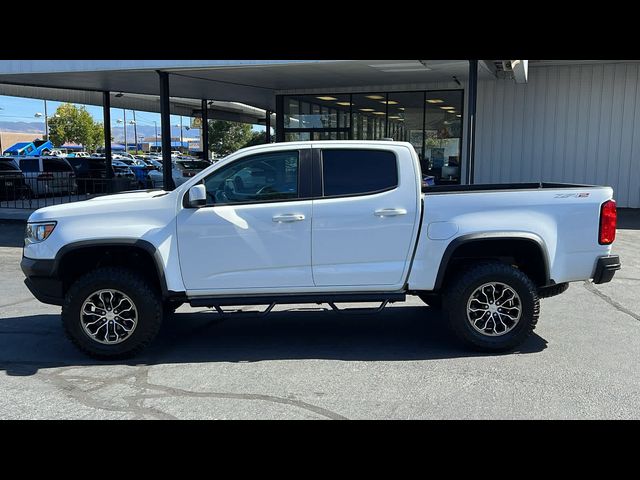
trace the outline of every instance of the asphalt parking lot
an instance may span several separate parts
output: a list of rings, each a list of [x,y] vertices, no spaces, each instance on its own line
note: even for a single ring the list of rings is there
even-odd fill
[[[564,295],[542,300],[542,314],[536,332],[518,352],[499,355],[472,354],[461,348],[442,322],[439,313],[423,305],[416,296],[377,315],[341,315],[304,306],[297,309],[285,305],[266,318],[221,319],[203,310],[181,306],[174,318],[166,322],[156,342],[139,357],[131,361],[103,363],[91,360],[76,351],[63,335],[58,307],[39,304],[26,289],[19,266],[24,224],[0,222],[0,419],[377,419],[545,419],[640,418],[640,215],[640,211],[621,211],[620,227],[614,249],[622,258],[623,268],[609,285],[574,283]]]

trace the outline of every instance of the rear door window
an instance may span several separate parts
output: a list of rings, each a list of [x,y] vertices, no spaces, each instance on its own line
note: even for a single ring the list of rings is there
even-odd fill
[[[392,151],[365,149],[327,149],[322,151],[323,179],[323,197],[363,195],[371,194],[393,189],[398,186],[398,171],[396,157]]]

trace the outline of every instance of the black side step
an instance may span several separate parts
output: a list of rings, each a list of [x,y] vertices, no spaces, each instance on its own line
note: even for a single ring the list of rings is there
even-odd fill
[[[189,304],[193,307],[210,307],[214,308],[223,306],[238,305],[260,305],[283,304],[296,304],[313,303],[317,304],[326,303],[347,303],[370,302],[385,302],[392,303],[405,301],[406,297],[406,293],[381,293],[373,292],[371,293],[347,293],[325,294],[301,294],[279,295],[252,295],[221,297],[197,297],[189,299]]]

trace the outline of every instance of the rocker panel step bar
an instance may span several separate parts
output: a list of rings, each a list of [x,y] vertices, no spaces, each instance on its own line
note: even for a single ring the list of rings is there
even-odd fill
[[[255,296],[251,295],[243,296],[215,297],[192,297],[187,302],[193,307],[215,307],[235,305],[258,305],[312,303],[318,304],[325,303],[347,303],[370,302],[402,302],[406,300],[406,293],[380,293],[373,292],[369,293],[348,293],[326,294],[302,294],[280,295],[269,295]]]

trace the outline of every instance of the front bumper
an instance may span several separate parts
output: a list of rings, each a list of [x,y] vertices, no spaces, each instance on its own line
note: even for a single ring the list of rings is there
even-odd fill
[[[55,274],[55,260],[40,260],[23,257],[21,263],[21,268],[27,278],[25,278],[24,283],[37,300],[43,303],[57,305],[62,305],[64,297],[63,292],[63,283]]]
[[[610,255],[609,256],[599,257],[597,261],[593,281],[594,284],[600,284],[610,282],[617,270],[621,269],[621,263],[618,255]]]

